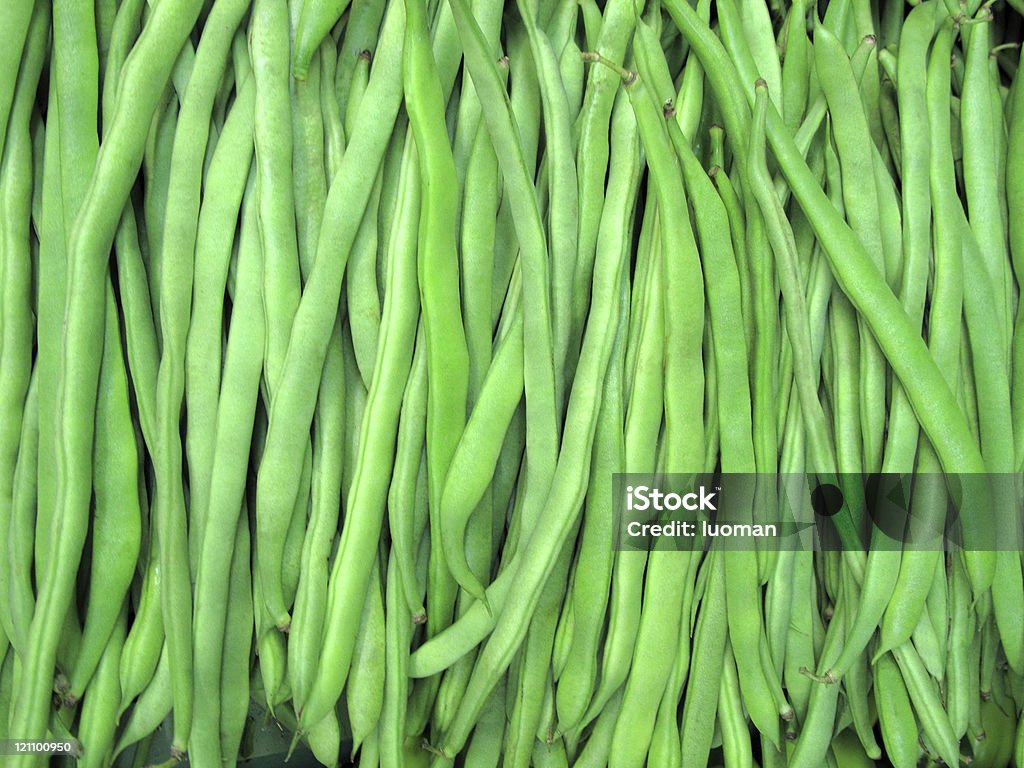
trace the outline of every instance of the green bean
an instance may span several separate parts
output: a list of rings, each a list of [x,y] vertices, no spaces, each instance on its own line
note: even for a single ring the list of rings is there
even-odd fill
[[[466,752],[466,761],[482,768],[498,768],[503,751],[503,738],[505,727],[504,678],[492,694],[475,728]]]
[[[681,133],[690,143],[696,136],[704,104],[704,70],[698,58],[694,57],[688,57],[684,68],[682,77],[675,100],[676,106],[676,117]],[[710,2],[700,2],[697,10],[702,13],[710,13]]]
[[[551,743],[550,724],[545,722],[544,713],[546,693],[550,679],[552,648],[559,609],[565,594],[569,567],[572,560],[572,539],[565,545],[545,586],[523,645],[516,685],[516,698],[510,714],[506,740],[506,752],[508,763],[517,766],[529,766],[538,735],[546,730],[544,741]]]
[[[300,293],[299,256],[295,220],[295,193],[293,167],[294,142],[289,91],[288,63],[289,27],[285,8],[282,4],[258,0],[254,6],[250,44],[256,88],[254,136],[260,212],[260,235],[265,256],[264,287],[267,331],[266,376],[272,404],[276,405],[278,386],[282,387],[290,332],[295,322]],[[298,484],[310,461],[308,438],[299,429],[295,438],[304,440],[305,450],[298,450],[305,467],[280,489],[281,504],[272,511],[257,500],[257,514],[261,577],[268,610],[278,627],[288,626],[288,607],[282,580],[287,532],[299,494]]]
[[[663,652],[664,647],[678,647],[680,626],[683,605],[678,586],[689,575],[692,553],[666,551],[652,553],[647,571],[644,604],[639,623],[631,673],[625,685],[621,711],[612,739],[610,764],[636,765],[643,763],[643,757],[648,752],[662,695],[668,684],[674,661],[673,656]]]
[[[738,4],[738,12],[747,44],[757,68],[757,76],[765,79],[768,84],[770,97],[774,103],[779,105],[780,113],[785,117],[784,102],[782,96],[782,73],[767,2],[755,0],[740,0]]]
[[[577,257],[578,179],[574,160],[571,115],[552,42],[536,22],[536,13],[544,4],[530,0],[517,0],[517,6],[526,27],[538,76],[543,109],[545,150],[549,165],[548,187],[551,200],[549,215],[549,240],[551,283],[551,326],[552,348],[555,364],[555,404],[558,422],[562,420],[567,371],[561,369],[568,353],[572,331],[571,303],[573,275]]]
[[[309,74],[310,65],[317,50],[339,20],[349,4],[349,0],[304,0],[301,6],[301,12],[295,36],[293,59],[293,77],[299,81],[305,81]]]
[[[896,664],[890,655],[886,654],[876,661],[874,667],[874,693],[883,740],[887,753],[897,768],[909,768],[917,765],[920,749],[918,745],[919,737],[917,723],[903,679]]]
[[[208,512],[200,546],[195,589],[193,644],[195,721],[189,744],[190,757],[197,765],[212,764],[222,759],[220,722],[222,706],[219,684],[225,661],[223,653],[229,608],[234,602],[229,599],[235,535],[244,498],[245,477],[261,375],[264,366],[265,330],[261,297],[263,277],[263,256],[257,222],[256,175],[254,170],[250,176],[248,193],[245,198],[239,246],[234,308],[228,334],[212,450]]]
[[[785,30],[785,46],[781,68],[781,96],[782,112],[787,128],[794,132],[799,125],[808,105],[810,58],[811,53],[806,24],[807,8],[804,2],[796,2],[791,5],[787,14]]]
[[[616,299],[620,286],[622,263],[619,256],[622,245],[617,243],[609,247],[608,264],[603,257],[596,264],[591,315],[569,401],[564,440],[553,485],[545,509],[550,510],[543,537],[532,537],[516,573],[516,590],[498,618],[494,631],[482,651],[455,720],[443,737],[442,752],[451,754],[463,746],[473,723],[497,680],[508,666],[526,631],[525,618],[532,614],[545,578],[550,573],[564,540],[575,523],[585,489],[584,470],[588,468],[598,408],[597,393],[605,376],[617,325],[618,303]]]
[[[34,368],[25,402],[17,461],[14,471],[11,512],[11,523],[7,546],[10,609],[14,636],[9,638],[4,634],[4,645],[9,641],[15,652],[22,652],[34,608],[35,596],[32,581],[32,555],[34,547],[34,518],[36,514],[38,495],[37,467],[40,440],[38,406],[38,368]]]
[[[794,374],[805,425],[808,430],[812,460],[819,469],[830,473],[835,465],[835,459],[825,433],[824,419],[820,404],[812,387],[814,382],[810,358],[810,342],[805,299],[803,295],[798,265],[795,261],[795,246],[779,202],[771,188],[764,157],[764,137],[759,130],[763,124],[756,116],[751,144],[751,157],[748,164],[754,195],[762,211],[774,254],[779,263],[778,270],[786,311],[786,329],[789,333],[794,355]],[[765,113],[768,107],[766,90],[759,82],[755,89],[761,102],[758,108]]]
[[[318,651],[326,609],[329,558],[339,521],[345,448],[345,365],[342,350],[342,327],[339,319],[336,324],[325,362],[314,425],[311,501],[311,510],[301,558],[301,570],[298,583],[288,645],[288,675],[294,702],[301,707],[316,671]]]
[[[155,542],[151,538],[141,589],[141,594],[132,623],[127,635],[118,669],[121,697],[118,713],[118,718],[127,710],[133,700],[147,688],[156,669],[164,644],[164,632],[160,598],[160,571]]]
[[[901,153],[902,163],[901,179],[903,202],[903,273],[900,289],[901,302],[909,317],[916,322],[923,317],[930,238],[929,234],[931,197],[925,176],[933,150],[941,157],[941,147],[932,147],[929,135],[921,120],[928,115],[926,100],[926,65],[927,47],[935,32],[938,19],[936,6],[926,2],[916,7],[908,16],[901,34],[902,45],[899,60],[899,103],[909,106],[900,109]],[[898,387],[893,394],[885,452],[885,466],[897,471],[893,460],[904,461],[904,457],[911,455],[920,430],[904,390]]]
[[[119,734],[113,750],[114,759],[128,747],[138,742],[153,732],[172,710],[171,672],[168,661],[169,657],[165,644],[152,679],[133,706]]]
[[[189,577],[186,512],[181,465],[182,446],[178,428],[184,388],[186,343],[192,291],[193,266],[192,253],[196,238],[201,170],[199,158],[205,150],[216,89],[225,67],[235,29],[249,6],[248,0],[217,3],[199,46],[193,75],[188,82],[175,135],[161,250],[162,267],[160,301],[161,359],[157,381],[157,452],[153,459],[157,481],[156,511],[162,573],[162,602],[176,708],[174,749],[183,753],[187,747],[192,705],[191,588]],[[257,77],[257,101],[261,84]]]
[[[546,274],[548,248],[522,147],[516,136],[516,121],[496,67],[488,59],[486,43],[464,0],[455,0],[450,3],[465,51],[467,66],[482,103],[504,104],[504,109],[488,109],[483,114],[498,160],[523,256],[524,375],[527,421],[527,516],[535,519],[544,505],[554,472],[558,447],[557,412],[548,280]],[[429,408],[428,404],[428,445],[430,441]]]
[[[301,570],[302,552],[310,506],[310,497],[312,481],[312,451],[310,445],[300,476],[299,490],[285,536],[281,572],[282,588],[286,604],[293,607]]]
[[[109,283],[103,357],[100,375],[100,394],[97,405],[94,469],[94,489],[95,505],[92,524],[92,545],[88,600],[81,647],[69,676],[68,702],[80,700],[106,650],[116,623],[122,620],[121,608],[134,574],[140,548],[142,520],[138,494],[138,452],[129,406],[127,377],[122,356],[117,314],[113,299],[113,290]]]
[[[336,102],[340,107],[343,116],[349,99],[351,83],[357,63],[357,59],[363,50],[378,51],[379,34],[386,4],[383,0],[371,0],[367,2],[357,3],[352,7],[338,54],[335,86]]]
[[[7,652],[6,643],[6,638],[4,638],[4,656],[0,663],[0,723],[6,729],[9,718],[11,703],[13,699],[15,680],[15,673],[14,669],[15,659],[14,653]]]
[[[99,358],[94,353],[103,317],[101,303],[105,297],[101,287],[107,259],[124,200],[141,160],[146,125],[156,108],[160,90],[170,74],[173,59],[198,15],[200,3],[191,2],[159,5],[139,40],[134,57],[123,73],[118,107],[104,150],[98,161],[71,238],[68,285],[75,287],[68,293],[61,355],[62,367],[58,413],[59,424],[57,502],[54,520],[56,550],[50,555],[47,576],[40,589],[39,603],[29,634],[30,655],[23,670],[25,705],[16,715],[13,729],[31,739],[44,736],[50,677],[59,639],[60,621],[70,602],[72,584],[82,550],[91,481],[92,422],[76,415],[91,412],[98,384]]]
[[[843,195],[847,219],[882,275],[886,275],[886,259],[880,230],[879,197],[877,185],[863,184],[862,179],[874,177],[873,148],[864,106],[860,99],[852,69],[838,39],[820,24],[815,30],[815,60],[818,74],[833,118],[832,127],[843,176]],[[885,416],[885,382],[884,357],[861,319],[860,325],[860,391],[859,404],[864,446],[865,466],[869,469],[880,465]]]
[[[481,132],[486,143],[487,131],[481,126],[482,107],[471,78],[462,80],[458,101],[452,144],[457,176],[460,184],[459,195],[460,225],[465,226],[468,222],[464,206],[474,204],[472,196],[466,193],[469,165]],[[488,0],[478,0],[474,4],[474,15],[496,58],[500,55],[500,41],[502,4]],[[503,75],[508,73],[507,61],[503,67],[499,57],[499,71]],[[500,186],[487,191],[488,196],[500,192]],[[480,226],[487,226],[486,222],[476,222]]]
[[[1024,123],[1024,88],[1018,75],[1011,93],[1011,103],[1006,107],[1009,115],[1006,178],[1006,201],[1010,210],[1019,211],[1024,200],[1024,143],[1021,128]],[[1020,332],[1024,317],[1018,310],[1012,339],[1011,354],[1013,421],[1013,430],[1015,437],[1015,469],[1024,466],[1024,424],[1021,420],[1024,410],[1020,405],[1024,400],[1024,377],[1017,375],[1024,367],[1024,335]],[[1008,232],[1013,268],[1019,284],[1024,275],[1024,231],[1019,216],[1009,215],[1008,220]]]
[[[6,540],[10,534],[13,484],[25,401],[32,371],[32,268],[30,228],[33,177],[30,123],[33,102],[45,55],[49,20],[48,10],[44,8],[33,13],[26,42],[26,59],[14,91],[7,131],[7,147],[0,170],[0,219],[3,223],[3,234],[0,243],[0,268],[3,274],[3,295],[0,299],[0,408],[5,415],[0,432],[0,535]],[[0,616],[0,624],[8,638],[17,640],[8,598],[9,570],[3,567],[0,571],[0,594],[4,595]]]
[[[37,520],[34,551],[36,580],[42,577],[50,546],[49,525],[56,503],[55,479],[57,456],[56,419],[61,336],[66,288],[67,256],[66,234],[63,223],[63,194],[60,181],[59,100],[55,78],[50,81],[47,105],[47,128],[44,152],[44,173],[41,193],[40,238],[36,300],[37,314],[36,333],[38,348],[36,367],[38,371],[40,442],[39,446]]]
[[[741,287],[736,256],[729,252],[732,240],[727,212],[695,156],[689,148],[681,131],[669,120],[669,133],[679,160],[695,217],[699,239],[704,249],[703,269],[708,273],[706,279],[711,320],[718,342],[715,347],[716,369],[719,379],[719,410],[722,438],[722,461],[733,468],[725,471],[754,472],[755,463],[750,416],[750,391],[744,371],[748,370],[747,347],[743,331],[734,324],[734,319],[742,314]]]
[[[790,765],[798,767],[820,765],[828,750],[838,708],[839,686],[813,682],[806,711],[794,749],[790,756]],[[846,592],[841,592],[832,617],[827,629],[817,662],[819,669],[833,668],[840,651],[840,643],[849,624],[851,608],[848,598],[853,598]],[[799,669],[801,675],[807,674],[808,669]]]
[[[315,758],[324,765],[337,765],[339,759],[341,743],[341,734],[340,727],[336,713],[332,712],[312,728],[305,737]]]
[[[379,353],[360,433],[359,455],[347,504],[346,524],[332,570],[329,587],[323,652],[317,676],[299,718],[302,725],[312,725],[319,721],[336,702],[349,670],[353,649],[355,626],[341,624],[339,617],[355,614],[365,599],[365,588],[370,578],[369,565],[362,553],[379,537],[387,491],[386,483],[394,460],[393,446],[398,424],[400,398],[412,364],[413,326],[416,320],[415,281],[407,243],[396,246],[389,268],[382,325],[389,329]],[[396,24],[405,21],[393,5],[387,23]],[[410,238],[417,236],[413,227],[403,227]],[[379,53],[376,62],[387,61],[385,54]],[[353,143],[364,134],[357,133]]]
[[[618,82],[613,72],[603,67],[591,67],[588,72],[583,104],[576,123],[579,214],[578,256],[573,295],[573,335],[577,336],[583,328],[591,298],[588,288],[591,284],[605,200],[603,181],[609,172],[609,128]],[[588,49],[599,51],[612,61],[622,61],[641,8],[629,0],[613,0],[599,14],[586,3],[582,6]]]
[[[679,632],[679,649],[673,662],[668,684],[658,706],[647,759],[657,764],[678,767],[683,759],[679,749],[680,735],[678,714],[684,687],[691,671],[692,610],[695,603],[693,596],[699,557],[691,553],[683,587]]]
[[[254,551],[254,566],[252,584],[252,597],[254,609],[254,629],[257,648],[256,653],[260,660],[259,671],[263,689],[263,695],[267,710],[273,715],[286,696],[285,684],[286,668],[286,651],[283,634],[276,630],[266,610],[263,597],[258,564],[258,541]]]
[[[926,433],[933,441],[945,468],[982,469],[983,464],[962,416],[958,415],[952,394],[942,380],[942,374],[928,356],[923,342],[908,324],[893,295],[872,271],[863,247],[852,232],[840,219],[812,178],[773,110],[769,110],[768,131],[774,152],[797,198],[822,242],[838,282],[872,329],[880,330],[885,323],[887,332],[876,334],[889,362],[905,387]],[[720,61],[723,53],[693,13],[674,0],[669,0],[668,9],[687,37],[704,58]],[[715,72],[712,84],[717,94],[732,104],[722,112],[733,120],[742,111],[737,98],[742,89],[729,90],[729,82],[736,82],[735,70],[727,65]],[[977,586],[981,587],[989,575],[976,572]]]
[[[614,728],[620,711],[622,692],[617,692],[608,702],[598,718],[589,736],[574,765],[580,768],[597,768],[608,765],[608,760]]]
[[[525,170],[531,183],[536,183],[538,176],[541,114],[542,107],[537,69],[530,51],[529,39],[523,24],[518,19],[511,24],[506,32],[508,40],[508,79],[510,87],[509,99],[513,116],[516,122]],[[504,71],[498,72],[504,83]],[[504,63],[500,58],[495,66]],[[546,192],[545,185],[540,189]],[[496,150],[499,145],[495,143]]]
[[[378,220],[381,209],[381,192],[382,180],[378,178],[354,242],[346,272],[346,295],[349,323],[356,359],[364,384],[370,387],[375,361],[378,353],[381,318],[381,306],[377,283],[378,266],[377,257],[381,241],[378,235]],[[404,136],[399,136],[400,142],[395,145],[400,148],[405,146]]]
[[[793,629],[787,640],[784,675],[784,681],[799,722],[803,722],[806,718],[813,683],[800,669],[810,669],[815,662],[815,653],[821,650],[820,636],[824,634],[821,627],[821,620],[813,598],[816,588],[811,557],[806,553],[795,556],[793,567],[793,581],[796,595],[803,597],[794,599],[790,614],[790,622]]]
[[[267,261],[264,272],[268,332],[267,345],[268,384],[272,393],[276,390],[284,363],[290,328],[299,296],[299,265],[295,218],[294,188],[292,167],[293,141],[288,72],[288,19],[283,4],[256,0],[253,11],[250,51],[256,85],[255,125],[254,134],[260,208],[261,240]],[[279,577],[265,572],[264,577],[267,600],[276,601]],[[270,564],[277,556],[276,552],[266,551],[263,562]],[[278,613],[278,606],[271,604],[272,613]]]
[[[239,517],[232,559],[220,686],[224,693],[221,698],[220,728],[221,754],[228,756],[228,766],[234,763],[233,757],[238,754],[248,716],[250,700],[250,657],[252,642],[253,612],[251,581],[250,534],[247,510],[243,509],[243,513]]]
[[[494,272],[495,221],[499,204],[499,182],[497,160],[485,126],[478,125],[465,173],[460,246],[461,260],[460,269],[463,318],[467,342],[469,381],[468,401],[471,408],[475,404],[493,355],[492,333],[493,329],[492,317],[493,313],[491,290]]]
[[[704,294],[702,282],[691,279],[701,269],[695,240],[684,203],[684,189],[670,171],[678,164],[669,138],[658,117],[653,93],[640,82],[627,89],[634,109],[655,186],[662,228],[662,253],[667,255],[670,247],[674,250],[673,258],[664,258],[665,313],[673,320],[665,326],[665,392],[690,391],[690,398],[666,397],[664,405],[666,428],[666,464],[673,470],[689,470],[703,463],[703,444],[694,436],[703,434],[703,394],[700,385],[700,367],[695,362],[701,359]],[[640,23],[636,32],[651,45],[650,30]],[[643,46],[637,52],[642,57]]]
[[[381,129],[381,124],[393,125],[401,94],[396,78],[401,41],[402,13],[392,4],[376,58],[377,65],[360,112],[366,114],[351,141],[329,191],[315,261],[292,324],[288,356],[283,362],[277,394],[272,399],[266,446],[257,481],[257,541],[266,541],[276,553],[282,550],[286,526],[293,511],[301,474],[297,465],[306,458],[303,448],[308,442],[308,428],[312,420],[318,386],[339,300],[345,261],[320,257],[331,248],[346,254],[354,237],[390,133]],[[271,615],[275,624],[285,628],[290,620],[286,612]],[[279,571],[280,562],[272,552],[274,562],[261,565],[268,571]]]
[[[26,46],[31,22],[35,9],[35,3],[28,0],[20,0],[11,4],[4,9],[2,25],[6,31],[5,38],[9,42],[0,61],[0,82],[3,89],[0,93],[0,156],[4,155],[8,121],[13,108],[19,69],[22,61],[22,53]]]
[[[386,609],[384,626],[385,634],[384,696],[380,720],[379,737],[382,762],[386,765],[402,765],[404,761],[405,725],[409,683],[409,679],[406,673],[409,657],[409,645],[412,634],[412,625],[405,611],[409,598],[402,595],[403,581],[396,558],[390,557],[387,569],[384,604]]]
[[[947,714],[943,709],[933,682],[929,679],[917,651],[908,643],[894,649],[893,654],[905,682],[914,709],[921,721],[922,732],[947,765],[958,764],[959,752]]]
[[[602,9],[592,0],[584,0],[580,4],[584,28],[584,38],[586,46],[590,50],[598,50],[599,46],[598,42],[602,26]]]
[[[561,78],[567,93],[569,112],[570,116],[577,117],[581,111],[583,98],[584,84],[584,63],[581,56],[582,52],[573,38],[569,38],[562,49],[559,58],[559,68]],[[573,10],[578,9],[577,3],[572,3]]]
[[[337,98],[335,82],[337,63],[337,53],[333,38],[329,38],[324,41],[320,56],[321,75],[320,80],[320,103],[323,122],[325,148],[324,157],[327,176],[328,190],[340,164],[345,145],[343,117]]]
[[[422,470],[425,427],[426,389],[424,385],[426,374],[425,345],[418,333],[412,367],[403,397],[396,447],[395,463],[388,493],[388,525],[391,536],[391,553],[402,582],[402,591],[407,602],[413,623],[422,623],[425,618],[425,611],[416,579],[416,558],[423,530],[417,530],[415,508],[417,483]],[[418,187],[414,184],[408,186],[418,194]]]
[[[583,512],[582,528],[571,597],[576,626],[572,639],[572,651],[558,680],[556,704],[560,727],[566,731],[576,728],[587,709],[596,681],[600,634],[606,612],[614,558],[611,545],[614,539],[612,497],[600,479],[624,468],[625,450],[623,439],[624,407],[623,376],[627,311],[620,311],[619,325],[605,382],[593,452],[588,491]],[[627,218],[635,205],[640,167],[639,143],[635,118],[623,94],[613,113],[611,155],[614,159],[607,198],[610,204],[607,228],[610,240],[622,242],[625,234],[615,238],[610,237],[611,227],[628,227]],[[628,282],[622,286],[623,304],[628,300]],[[613,211],[620,217],[613,219]]]
[[[206,192],[200,209],[196,236],[193,292],[185,354],[185,398],[188,403],[185,446],[189,470],[190,507],[198,512],[191,521],[190,542],[191,559],[198,565],[209,503],[216,431],[203,428],[211,421],[215,423],[221,380],[221,371],[224,298],[235,231],[253,155],[252,131],[254,115],[255,81],[250,77],[241,90],[227,118],[207,173]]]
[[[155,325],[158,330],[161,326],[160,303],[162,264],[163,227],[167,209],[167,195],[170,179],[175,130],[179,106],[174,89],[167,84],[156,116],[150,128],[143,161],[144,199],[140,209],[140,235]]]
[[[119,662],[127,630],[127,604],[122,600],[119,604],[119,612],[107,644],[100,657],[93,680],[83,701],[81,719],[77,732],[82,744],[82,756],[79,762],[81,766],[92,768],[111,764],[117,720],[116,709],[119,701],[118,676]]]
[[[442,541],[445,548],[445,555],[453,576],[476,599],[487,601],[480,579],[471,569],[465,544],[470,519],[492,479],[506,432],[522,397],[523,377],[523,326],[525,321],[516,309],[520,302],[516,299],[512,308],[515,319],[512,327],[497,349],[475,406],[451,459],[448,478],[440,498],[441,507]],[[429,419],[430,408],[428,399],[427,411]]]
[[[664,317],[665,291],[662,284],[665,261],[661,256],[663,246],[657,214],[650,217],[653,230],[648,248],[650,263],[643,289],[643,312],[634,307],[635,317],[630,317],[631,324],[640,326],[635,364],[628,399],[623,437],[623,467],[626,472],[635,472],[655,465],[657,441],[664,415],[664,356],[666,323]],[[600,682],[581,723],[587,723],[597,716],[610,697],[626,680],[630,671],[641,614],[644,570],[648,559],[648,552],[622,548],[615,553],[610,600],[608,609],[609,623],[602,656]],[[646,202],[649,208],[656,208],[655,197],[651,194]]]
[[[315,256],[328,184],[325,157],[324,119],[321,107],[320,63],[314,57],[312,73],[304,80],[293,80],[291,96],[292,105],[293,177],[297,242],[300,270],[303,279],[307,278]],[[329,51],[327,55],[334,57],[334,51]]]
[[[548,742],[540,741],[535,741],[532,756],[532,764],[542,768],[567,768],[569,764],[564,744],[561,737]]]
[[[723,753],[728,764],[745,768],[753,767],[752,747],[749,733],[746,728],[741,706],[741,698],[737,671],[732,651],[727,641],[725,645],[718,709],[718,722],[722,733]]]
[[[352,654],[352,668],[347,680],[346,701],[353,742],[352,755],[356,753],[364,741],[377,729],[383,706],[386,664],[385,655],[386,649],[385,636],[386,626],[379,564],[374,562]]]
[[[352,135],[358,114],[358,109],[364,95],[368,83],[371,59],[371,54],[369,50],[364,50],[357,55],[352,75],[350,89],[343,116],[346,135]]]
[[[847,707],[851,716],[857,738],[867,756],[874,760],[881,759],[881,750],[874,736],[872,717],[869,710],[870,671],[867,656],[862,654],[844,675],[844,684]],[[844,582],[843,589],[855,599],[859,599],[859,590],[850,569],[844,569],[840,577]]]
[[[1012,291],[1006,242],[1006,226],[1002,219],[998,185],[991,182],[998,177],[996,123],[990,91],[995,86],[990,77],[989,64],[991,13],[986,7],[975,23],[962,28],[966,51],[960,122],[963,139],[963,181],[971,228],[981,250],[982,261],[996,301],[992,308],[995,312],[1000,349],[1006,351],[1011,330]],[[1002,120],[997,129],[1002,132]]]

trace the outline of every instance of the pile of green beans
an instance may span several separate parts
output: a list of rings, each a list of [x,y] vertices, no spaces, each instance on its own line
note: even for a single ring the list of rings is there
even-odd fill
[[[704,547],[650,552],[621,547],[615,473],[736,473],[846,478],[883,473],[956,474],[970,498],[1020,528],[1024,494],[1024,1],[1008,0],[289,0],[1,0],[0,30],[0,766],[236,766],[254,755],[254,733],[281,728],[293,758],[333,766],[600,767],[1024,766],[1024,551],[973,547],[967,508],[963,548],[885,546],[855,491],[834,519],[842,550]],[[69,746],[63,758],[32,750],[31,741]],[[994,496],[985,477],[1010,478]]]

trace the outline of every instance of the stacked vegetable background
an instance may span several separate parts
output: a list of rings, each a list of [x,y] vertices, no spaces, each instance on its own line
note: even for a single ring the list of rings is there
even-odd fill
[[[264,709],[326,766],[354,758],[360,765],[807,766],[1024,765],[1024,589],[1020,551],[694,551],[615,551],[614,472],[1020,473],[1024,462],[1024,78],[1018,76],[1023,7],[1004,3],[735,0],[557,0],[158,0],[5,0],[0,11],[0,543],[0,737],[78,740],[82,767],[186,758],[197,768],[237,763],[253,709]],[[149,755],[154,733],[166,721],[173,746]],[[44,765],[45,756],[0,756],[3,765]],[[848,533],[865,522],[844,508]]]

